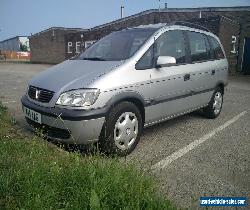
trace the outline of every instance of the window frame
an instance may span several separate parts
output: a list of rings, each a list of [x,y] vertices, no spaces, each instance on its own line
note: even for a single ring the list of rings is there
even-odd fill
[[[211,61],[216,60],[214,50],[212,48],[212,43],[210,42],[209,35],[204,35],[206,36],[206,40],[209,47],[209,53],[210,57],[209,61]]]
[[[154,53],[155,55],[155,43],[153,43],[140,58],[136,63],[135,65],[135,69],[138,70],[146,70],[150,69],[155,68],[156,64],[154,63],[156,63]],[[150,50],[152,50],[153,56],[151,57],[152,61],[151,66],[146,67],[142,68],[138,67],[139,63],[142,59]]]
[[[169,30],[162,33],[158,38],[154,40],[154,42],[140,58],[136,63],[135,65],[135,69],[138,70],[146,70],[155,68],[159,69],[162,68],[166,68],[164,67],[159,67],[156,65],[157,57],[155,56],[156,54],[156,42],[160,37],[169,32],[174,31],[178,31],[180,32],[182,36],[183,42],[185,53],[185,62],[183,63],[177,63],[170,66],[178,66],[185,65],[189,64],[188,52],[187,37],[185,35],[185,30],[175,29],[171,29],[173,30]],[[146,53],[147,54],[148,50],[149,51],[152,46],[153,50],[153,55],[152,62],[152,66],[148,68],[138,68],[138,64]]]

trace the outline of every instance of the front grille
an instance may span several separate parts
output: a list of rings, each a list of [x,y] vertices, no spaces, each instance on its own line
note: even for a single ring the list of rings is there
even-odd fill
[[[27,123],[31,126],[36,129],[41,130],[42,133],[49,138],[65,139],[69,139],[71,136],[71,134],[69,130],[57,128],[53,127],[43,124],[42,125],[33,121],[28,118],[26,118]]]
[[[29,86],[28,94],[31,99],[44,103],[49,103],[52,98],[54,94],[54,92],[52,91],[47,90],[39,88],[33,86]]]

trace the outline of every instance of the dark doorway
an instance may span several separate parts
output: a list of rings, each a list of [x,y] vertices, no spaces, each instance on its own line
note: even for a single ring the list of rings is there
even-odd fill
[[[248,36],[246,39],[245,37],[244,51],[242,63],[242,71],[245,73],[243,74],[247,74],[250,75],[250,39]]]

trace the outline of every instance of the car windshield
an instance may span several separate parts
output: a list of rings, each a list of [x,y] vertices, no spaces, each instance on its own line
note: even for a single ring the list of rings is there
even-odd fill
[[[116,61],[125,60],[131,57],[145,42],[155,31],[155,29],[130,29],[126,30],[112,33],[109,35],[101,39],[90,47],[85,50],[85,51],[75,58],[75,59],[80,60],[84,60],[107,61]]]

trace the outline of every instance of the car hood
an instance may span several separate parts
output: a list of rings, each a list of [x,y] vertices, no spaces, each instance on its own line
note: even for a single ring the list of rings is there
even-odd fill
[[[51,67],[47,70],[40,73],[33,78],[29,83],[30,85],[44,89],[56,92],[61,92],[73,89],[76,89],[88,87],[88,85],[102,75],[107,73],[122,63],[122,61],[101,61],[79,60],[68,60],[56,65]]]

